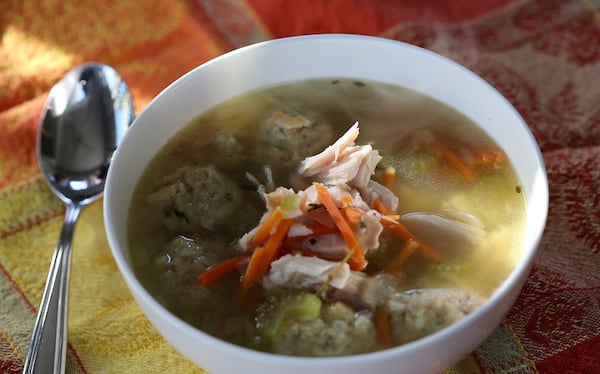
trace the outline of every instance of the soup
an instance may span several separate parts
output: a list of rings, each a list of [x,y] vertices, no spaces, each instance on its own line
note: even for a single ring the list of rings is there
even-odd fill
[[[128,226],[129,255],[137,277],[155,298],[183,320],[214,336],[249,348],[287,355],[334,356],[364,353],[403,344],[432,333],[466,316],[484,302],[510,273],[519,258],[525,218],[525,204],[516,173],[500,148],[468,118],[439,102],[398,86],[338,79],[321,79],[296,82],[260,90],[229,100],[204,113],[169,140],[149,164],[137,186],[129,209]]]

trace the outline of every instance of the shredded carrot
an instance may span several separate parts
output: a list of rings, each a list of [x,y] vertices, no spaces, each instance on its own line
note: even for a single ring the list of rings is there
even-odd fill
[[[385,187],[390,188],[391,188],[395,179],[396,173],[396,171],[394,167],[390,166],[388,166],[384,171],[382,183]]]
[[[392,215],[392,213],[383,203],[380,199],[375,199],[373,202],[373,208],[383,215]]]
[[[349,249],[354,250],[349,262],[350,267],[354,270],[363,270],[367,263],[364,255],[361,244],[337,206],[336,205],[332,197],[326,187],[320,183],[314,183],[319,198],[323,204],[342,235]]]
[[[200,285],[206,285],[219,278],[232,272],[239,266],[241,261],[246,260],[249,256],[239,256],[227,260],[209,267],[207,270],[198,275],[198,280]]]
[[[382,223],[391,227],[393,231],[397,233],[403,240],[407,241],[411,239],[414,239],[411,233],[399,222],[394,222],[382,219],[381,221]],[[378,199],[375,199],[373,203],[373,208],[380,213],[385,216],[393,216],[392,212]]]
[[[377,310],[375,314],[375,324],[377,329],[379,341],[384,347],[390,347],[392,343],[392,338],[390,328],[389,318],[389,314],[388,309],[382,308]]]
[[[465,164],[456,153],[438,140],[434,139],[431,144],[440,151],[444,159],[450,164],[461,174],[468,180],[470,181],[474,180],[476,176],[475,171]]]
[[[277,257],[277,251],[281,248],[284,238],[293,222],[291,219],[285,219],[280,222],[275,231],[268,239],[265,245],[255,249],[251,257],[247,268],[242,280],[242,289],[247,290],[255,283],[261,279],[267,272],[271,263]]]
[[[357,225],[361,223],[362,219],[362,213],[358,208],[354,207],[348,207],[343,209],[344,213],[345,216],[349,223]]]
[[[339,209],[343,212],[344,216],[349,223],[352,224],[359,225],[362,220],[362,213],[359,209],[354,206],[347,206]]]
[[[263,246],[254,249],[247,268],[242,279],[241,285],[243,290],[247,291],[260,277],[261,269],[263,268],[266,261],[266,248]]]
[[[407,241],[413,239],[413,236],[403,224],[399,222],[388,222],[390,223],[385,223],[390,226],[392,230],[393,231],[404,240]]]
[[[437,263],[441,262],[443,260],[443,256],[439,252],[435,251],[424,244],[415,238],[401,223],[397,222],[391,224],[391,229],[402,238],[407,241],[411,239],[418,243],[417,249],[419,253],[428,259],[432,262]]]
[[[349,195],[345,195],[341,197],[340,204],[342,208],[348,207],[353,205],[353,200],[351,196]]]
[[[399,251],[387,265],[384,270],[389,273],[393,274],[400,278],[403,278],[403,273],[400,269],[401,265],[410,257],[419,246],[417,242],[410,238],[406,243],[404,247]]]
[[[265,220],[259,228],[255,235],[251,240],[252,246],[257,246],[262,244],[267,238],[270,234],[273,229],[280,223],[283,218],[283,212],[279,209],[275,209],[273,213]]]
[[[267,259],[267,267],[264,272],[265,274],[271,262],[275,259],[277,255],[277,251],[280,249],[285,238],[293,221],[292,219],[283,219],[277,227],[276,231],[269,238],[265,246],[265,248]]]
[[[388,226],[401,238],[406,241],[413,240],[418,244],[418,249],[419,253],[430,260],[430,261],[438,263],[442,261],[443,256],[439,253],[430,248],[421,242],[409,232],[410,231],[399,222],[391,222],[387,220],[382,219],[381,222],[384,225]],[[375,210],[386,216],[391,215],[391,213],[379,199],[375,199],[373,206]]]
[[[443,261],[443,255],[422,243],[420,242],[418,248],[417,246],[417,251],[423,256],[428,259],[432,262],[437,263],[439,263]]]
[[[354,201],[350,195],[345,195],[341,198],[340,205],[341,205],[340,209],[343,213],[347,221],[352,224],[359,224],[362,220],[362,213],[359,209],[354,206]]]

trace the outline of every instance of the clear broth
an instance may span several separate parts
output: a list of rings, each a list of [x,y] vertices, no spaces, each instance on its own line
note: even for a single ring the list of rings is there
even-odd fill
[[[319,150],[332,143],[356,121],[360,123],[359,144],[371,143],[383,157],[381,164],[393,166],[398,171],[393,190],[399,198],[399,214],[417,211],[440,211],[449,208],[465,211],[478,217],[485,225],[488,234],[484,244],[477,248],[453,251],[443,263],[433,265],[418,255],[413,255],[404,266],[405,274],[403,285],[406,289],[456,287],[468,289],[486,297],[492,294],[512,270],[520,257],[526,208],[518,177],[508,161],[500,167],[479,168],[475,181],[466,180],[448,166],[413,142],[425,136],[434,136],[467,158],[491,150],[499,150],[498,145],[472,121],[448,106],[405,88],[372,82],[362,82],[340,79],[323,79],[295,82],[252,92],[225,102],[204,113],[170,139],[149,164],[138,184],[129,210],[128,235],[131,262],[140,281],[152,294],[172,312],[196,327],[216,335],[225,318],[231,320],[242,314],[235,302],[236,279],[227,279],[207,296],[194,282],[194,274],[189,275],[186,282],[170,283],[156,266],[155,257],[161,255],[166,244],[174,235],[161,224],[161,214],[146,202],[146,197],[164,184],[164,177],[182,165],[212,163],[242,187],[248,185],[245,172],[262,177],[264,165],[271,165],[276,185],[292,186],[301,184],[294,175],[298,164],[287,162],[279,163],[276,158],[286,153],[265,151],[272,144],[265,144],[257,128],[272,112],[279,111],[300,115],[327,124],[331,130],[319,142]],[[256,192],[244,190],[244,198],[251,213],[247,227],[253,227],[265,208]],[[220,248],[226,247],[245,232],[232,230],[216,235]],[[215,145],[215,139],[224,134],[236,139],[235,147],[223,150]],[[379,272],[378,261],[386,260],[373,258],[371,272]],[[251,346],[242,339],[229,339],[236,343]],[[391,239],[390,246],[402,246]]]

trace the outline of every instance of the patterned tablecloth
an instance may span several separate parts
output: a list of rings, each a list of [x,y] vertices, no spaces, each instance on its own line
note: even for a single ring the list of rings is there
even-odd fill
[[[64,208],[43,183],[36,160],[35,141],[41,107],[51,86],[71,67],[87,61],[100,61],[115,66],[131,86],[139,112],[161,89],[194,66],[232,49],[258,41],[290,35],[336,32],[376,35],[417,44],[460,62],[496,86],[525,117],[542,149],[550,180],[550,207],[547,225],[532,271],[524,290],[504,321],[480,347],[452,369],[450,373],[600,373],[600,2],[596,0],[404,0],[127,0],[121,1],[1,0],[0,15],[0,372],[15,373],[21,370],[50,261],[62,223]],[[175,372],[202,372],[174,350],[145,319],[131,297],[113,261],[104,233],[100,200],[85,209],[75,232],[70,298],[68,372],[78,372]]]

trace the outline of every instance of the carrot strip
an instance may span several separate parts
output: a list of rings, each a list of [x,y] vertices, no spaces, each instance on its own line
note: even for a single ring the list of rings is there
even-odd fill
[[[394,223],[386,220],[382,220],[382,223],[389,225],[391,225],[392,230],[398,234],[403,240],[407,241],[414,238],[411,233],[399,222]],[[377,198],[373,203],[373,208],[383,215],[388,216],[393,216],[392,212]]]
[[[417,249],[419,253],[431,261],[437,263],[441,262],[443,260],[443,256],[439,253],[430,248],[415,238],[401,223],[397,222],[398,223],[391,223],[391,229],[403,239],[407,241],[409,240],[413,240],[419,244]],[[387,224],[385,221],[381,223]]]
[[[314,183],[319,198],[323,204],[342,235],[349,249],[353,251],[353,253],[349,261],[351,268],[355,270],[363,270],[367,263],[360,242],[350,227],[348,223],[340,211],[326,187],[320,183]]]
[[[446,145],[435,139],[432,141],[432,145],[439,150],[444,158],[449,163],[463,175],[467,180],[471,181],[475,179],[475,172],[464,163],[458,156],[455,152],[449,149]]]
[[[385,224],[390,225],[391,229],[399,236],[404,240],[407,241],[413,239],[414,239],[411,233],[406,228],[402,223],[398,222],[390,222]]]
[[[419,246],[417,247],[417,251],[423,256],[425,257],[432,262],[437,263],[438,263],[442,262],[443,258],[442,254],[419,242]]]
[[[353,205],[354,201],[350,195],[344,195],[341,199],[340,203],[341,207],[340,209],[343,213],[348,222],[352,224],[359,224],[362,220],[362,212],[357,208]]]
[[[260,274],[266,260],[266,250],[264,246],[255,248],[253,252],[251,257],[247,268],[242,279],[242,284],[241,282],[242,290],[247,290],[260,278],[259,274]]]
[[[200,285],[206,285],[212,282],[217,279],[222,277],[233,271],[239,266],[240,262],[248,258],[248,256],[239,256],[227,260],[221,263],[216,264],[211,266],[205,271],[198,275],[198,280]]]
[[[359,225],[362,220],[362,212],[357,208],[353,206],[348,206],[350,207],[342,208],[344,215],[349,223]]]
[[[379,342],[385,347],[390,347],[392,344],[392,338],[390,329],[389,318],[389,313],[387,309],[383,308],[382,309],[378,309],[375,315],[375,323],[378,334]]]
[[[276,258],[277,252],[280,248],[284,238],[293,222],[291,219],[283,219],[277,227],[275,232],[269,238],[264,246],[258,247],[254,250],[249,262],[248,267],[242,279],[242,289],[247,290],[255,283],[261,279],[267,272],[272,261]]]
[[[293,219],[285,219],[280,222],[274,234],[270,236],[265,246],[265,248],[267,259],[267,266],[264,270],[264,274],[268,269],[268,267],[272,261],[276,258],[277,252],[281,247],[285,237],[287,234],[291,225],[293,224]]]
[[[388,216],[393,214],[383,203],[380,199],[375,199],[373,202],[373,208],[382,214]]]
[[[341,197],[340,203],[341,207],[343,208],[354,205],[353,204],[353,200],[351,196],[349,195],[345,195]]]
[[[258,230],[255,235],[251,240],[252,246],[257,246],[263,243],[267,238],[270,234],[274,227],[275,227],[280,223],[283,218],[283,213],[280,209],[276,209],[263,223]]]
[[[406,243],[404,247],[400,250],[388,264],[384,270],[389,273],[393,274],[401,278],[403,274],[400,270],[400,266],[410,257],[419,246],[417,242],[410,238]]]
[[[395,179],[396,173],[396,171],[394,167],[390,166],[388,166],[384,171],[382,183],[385,187],[390,188],[391,188]]]
[[[443,257],[441,254],[428,247],[411,234],[407,228],[399,222],[392,222],[382,219],[381,222],[384,225],[388,226],[401,238],[406,241],[413,240],[418,244],[418,249],[419,253],[430,260],[430,261],[438,263],[442,261]],[[388,216],[392,214],[379,199],[375,199],[373,203],[374,209],[382,214]]]

